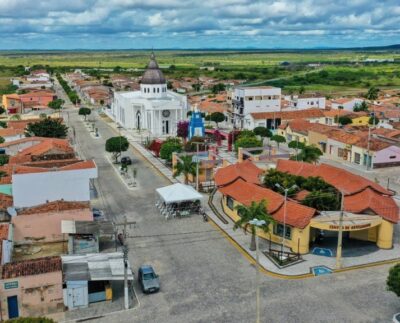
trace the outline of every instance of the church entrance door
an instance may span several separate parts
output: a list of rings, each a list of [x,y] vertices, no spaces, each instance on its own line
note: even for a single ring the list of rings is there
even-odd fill
[[[163,120],[162,125],[162,131],[164,135],[167,134],[169,134],[169,120]]]

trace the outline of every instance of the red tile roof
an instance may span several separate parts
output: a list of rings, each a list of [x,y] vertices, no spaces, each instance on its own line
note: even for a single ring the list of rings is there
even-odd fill
[[[18,216],[23,215],[27,215],[43,213],[58,212],[70,210],[86,209],[90,208],[89,202],[79,202],[71,201],[57,200],[59,201],[54,201],[39,205],[33,207],[23,208],[17,211]]]
[[[253,118],[257,120],[262,119],[276,119],[287,120],[300,119],[319,118],[324,116],[323,111],[325,110],[319,109],[304,109],[306,110],[290,111],[285,111],[279,112],[281,111],[273,112],[260,112],[250,113]]]
[[[395,202],[391,197],[387,196],[383,196],[379,194],[375,191],[369,188],[359,193],[349,196],[345,196],[344,202],[344,206],[345,210],[350,212],[357,213],[362,213],[371,210],[375,213],[380,215],[387,220],[396,223],[399,221],[399,208]]]
[[[269,189],[261,187],[255,184],[246,182],[241,179],[237,179],[237,180],[218,190],[223,194],[231,197],[238,202],[244,205],[250,205],[252,201],[259,202],[264,200],[268,203],[266,207],[269,214],[271,214],[274,219],[280,222],[283,222],[284,214],[284,197],[281,195]],[[316,213],[315,209],[288,200],[287,202],[286,223],[294,227],[303,228],[307,226],[311,219]]]
[[[79,161],[75,163],[54,169],[54,168],[51,169],[42,167],[38,167],[19,165],[15,165],[14,168],[14,174],[18,174],[39,173],[47,172],[62,171],[77,170],[81,169],[85,169],[96,168],[96,164],[93,160],[90,160],[86,161]]]
[[[61,257],[57,256],[48,257],[26,260],[14,262],[9,263],[2,266],[2,272],[1,279],[17,278],[17,277],[37,275],[53,272],[62,271],[62,266]]]
[[[387,195],[393,195],[393,192],[387,190],[378,184],[365,178],[347,171],[346,170],[325,164],[316,165],[308,163],[300,162],[296,161],[279,159],[277,163],[276,170],[283,172],[287,172],[291,174],[303,176],[303,177],[318,176],[325,180],[328,183],[340,190],[345,192],[345,194],[353,194],[364,190],[369,187],[378,192]]]
[[[12,196],[1,193],[0,194],[0,210],[5,210],[13,205],[13,198]]]
[[[324,164],[318,165],[314,165],[306,163],[287,160],[278,160],[276,169],[280,171],[305,177],[318,176],[339,190],[344,192],[345,196],[344,201],[345,210],[350,212],[359,213],[367,210],[371,210],[385,219],[392,222],[397,222],[399,219],[399,209],[391,196],[393,193],[387,190],[378,184],[372,181],[339,168]]]
[[[3,128],[1,129],[0,130],[0,136],[3,137],[8,137],[10,136],[23,135],[25,130],[21,129]]]
[[[223,186],[233,182],[234,181],[239,178],[241,178],[250,183],[260,184],[259,176],[264,172],[250,161],[247,160],[241,163],[237,163],[223,168],[218,169],[214,177],[215,182],[217,186]]]

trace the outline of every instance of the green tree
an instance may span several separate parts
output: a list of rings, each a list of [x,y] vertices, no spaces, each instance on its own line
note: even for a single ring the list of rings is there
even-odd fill
[[[276,222],[272,217],[272,216],[268,214],[266,206],[267,205],[265,200],[258,202],[252,201],[249,206],[242,205],[238,205],[234,208],[238,211],[237,212],[240,217],[240,219],[235,222],[233,229],[235,230],[242,227],[245,233],[250,226],[251,234],[251,239],[250,250],[254,251],[256,248],[255,241],[256,227],[250,223],[251,220],[256,219],[265,221],[264,225],[260,227],[265,233],[269,233],[269,224]]]
[[[380,90],[377,88],[373,86],[368,90],[368,91],[365,96],[368,100],[376,100],[378,98]]]
[[[272,137],[272,132],[268,129],[265,127],[260,126],[253,129],[254,134],[258,135],[262,137],[268,137],[268,138]]]
[[[26,137],[33,136],[45,137],[56,138],[66,138],[68,131],[68,127],[62,123],[61,119],[55,119],[48,118],[32,123],[28,123],[25,133]]]
[[[297,141],[291,141],[288,143],[288,147],[292,149],[303,149],[305,146],[306,145],[302,142],[295,140]]]
[[[52,319],[44,317],[18,317],[20,318],[15,318],[10,320],[6,320],[5,323],[54,323],[56,322]]]
[[[179,140],[180,139],[174,138],[170,138],[170,139],[163,143],[160,150],[160,157],[170,163],[172,160],[172,155],[175,151],[176,152],[178,153],[182,151],[182,145]]]
[[[122,136],[118,136],[107,139],[105,146],[105,150],[110,153],[112,153],[114,160],[115,158],[115,163],[118,163],[118,157],[120,157],[122,152],[127,151],[129,147],[129,143],[126,137]]]
[[[313,145],[308,145],[310,146],[304,146],[299,153],[295,156],[291,157],[292,160],[302,161],[304,162],[311,163],[315,163],[319,161],[320,156],[324,155],[323,154],[321,150],[317,147]]]
[[[6,109],[4,107],[0,106],[0,115],[5,113],[6,111]]]
[[[335,119],[336,123],[338,121],[339,124],[342,125],[352,124],[352,119],[348,116],[344,115],[346,116],[340,116],[339,118],[335,118],[336,120]]]
[[[241,137],[256,137],[256,135],[254,131],[245,129],[243,130],[241,130],[237,136],[238,140]]]
[[[303,180],[298,176],[292,175],[287,173],[281,172],[275,169],[269,169],[267,173],[265,174],[263,182],[266,187],[277,192],[280,192],[280,189],[275,184],[279,184],[283,187],[292,187],[295,185],[298,187],[292,189],[288,191],[289,196],[295,193],[301,186],[302,181],[304,181],[304,178]]]
[[[2,155],[0,155],[0,166],[2,166],[6,164],[8,164],[9,160],[9,156],[4,154]]]
[[[196,83],[192,85],[193,90],[197,92],[201,90],[201,84],[200,83]]]
[[[4,143],[5,141],[4,137],[0,136],[0,144]]]
[[[300,87],[298,92],[300,93],[298,94],[304,94],[305,92],[305,88],[306,87],[302,86]]]
[[[225,115],[223,113],[219,112],[213,112],[210,117],[210,120],[216,123],[217,128],[218,127],[218,123],[223,122],[225,119]]]
[[[211,92],[214,94],[218,94],[220,92],[225,91],[226,88],[224,84],[220,83],[213,85],[211,89]]]
[[[84,116],[84,120],[86,121],[87,114],[88,115],[92,114],[91,113],[91,109],[86,107],[81,107],[78,112],[78,114]]]
[[[369,108],[368,105],[365,100],[363,102],[359,104],[357,102],[354,106],[353,109],[354,112],[358,112],[363,111],[367,112]]]
[[[280,135],[273,135],[271,138],[271,140],[276,142],[277,144],[278,150],[279,148],[279,144],[281,143],[285,143],[286,141],[285,137],[284,137]]]
[[[371,125],[377,125],[379,122],[379,118],[375,116],[371,116],[369,119],[368,123]]]
[[[0,127],[4,129],[7,128],[7,123],[4,121],[0,121]]]
[[[320,211],[325,211],[340,210],[340,196],[337,192],[333,192],[319,191],[315,190],[310,192],[301,203],[306,206],[314,208]]]
[[[193,160],[192,156],[182,156],[176,165],[174,169],[174,173],[173,176],[175,177],[180,176],[182,173],[184,177],[184,182],[187,186],[189,179],[189,175],[196,176],[196,164]]]
[[[400,296],[400,263],[399,263],[394,266],[395,267],[390,268],[386,283],[387,283],[387,289],[392,292],[394,292],[399,298]]]
[[[237,152],[239,148],[247,148],[262,147],[262,142],[259,140],[254,136],[253,137],[249,136],[241,136],[236,140],[235,141],[235,149]]]
[[[62,109],[62,107],[64,103],[65,102],[61,99],[56,99],[48,103],[48,107],[49,107],[54,110],[58,110]]]

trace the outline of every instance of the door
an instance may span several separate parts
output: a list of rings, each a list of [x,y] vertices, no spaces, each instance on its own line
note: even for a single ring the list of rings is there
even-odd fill
[[[163,123],[162,131],[163,129],[163,134],[169,134],[169,120],[163,120],[162,125]]]
[[[8,308],[8,315],[9,319],[20,317],[19,316],[18,301],[17,296],[11,296],[7,298]]]

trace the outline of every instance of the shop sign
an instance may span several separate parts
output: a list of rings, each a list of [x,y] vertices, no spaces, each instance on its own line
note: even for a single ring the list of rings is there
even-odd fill
[[[5,282],[4,285],[4,289],[13,289],[18,288],[18,281],[13,281],[11,282]]]
[[[344,225],[342,226],[342,230],[358,230],[367,228],[371,227],[371,223],[366,223],[368,224],[352,225]],[[329,228],[331,230],[339,230],[340,226],[338,225],[330,225]]]

